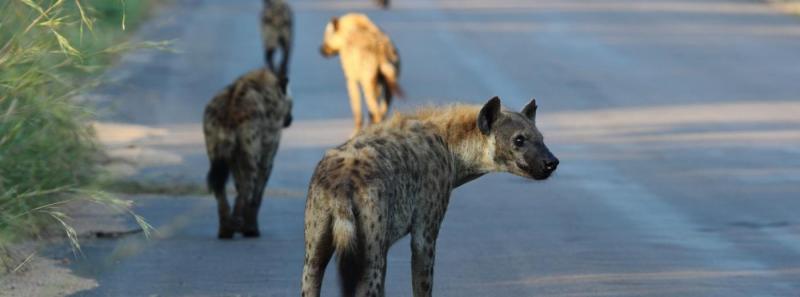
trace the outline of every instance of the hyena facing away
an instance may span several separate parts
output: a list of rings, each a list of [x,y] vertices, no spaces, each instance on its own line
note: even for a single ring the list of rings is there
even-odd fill
[[[555,171],[559,161],[544,144],[542,135],[535,126],[536,104],[533,100],[519,113],[502,109],[499,98],[495,97],[482,107],[458,105],[444,108],[425,109],[413,115],[397,115],[383,124],[370,127],[344,144],[328,151],[318,165],[310,183],[305,212],[305,259],[302,280],[302,297],[319,297],[324,271],[334,251],[337,255],[344,296],[383,296],[387,253],[392,244],[407,234],[411,234],[413,292],[415,297],[431,296],[432,292],[435,245],[440,225],[446,210],[452,189],[490,172],[501,171],[539,180],[546,179]]]
[[[292,11],[288,3],[283,0],[264,0],[263,8],[261,18],[261,30],[266,62],[272,72],[284,77],[288,77],[288,67],[293,39],[293,16]],[[279,69],[275,69],[274,60],[275,51],[279,48],[281,49],[281,61]]]
[[[288,127],[291,122],[291,100],[286,94],[287,82],[286,78],[279,78],[267,69],[256,69],[242,76],[214,97],[205,110],[203,126],[208,156],[211,164],[208,174],[208,185],[210,190],[214,192],[218,203],[219,221],[219,238],[232,238],[235,232],[240,232],[246,237],[259,237],[257,218],[264,189],[272,169],[273,161],[279,142],[282,128]],[[226,195],[226,184],[230,172],[233,176],[237,195],[232,213]]]
[[[320,49],[322,56],[329,57],[339,55],[341,63],[347,82],[347,89],[354,118],[355,126],[354,136],[362,127],[362,121],[360,91],[363,90],[364,95],[372,123],[378,123],[382,121],[388,111],[393,95],[403,96],[402,91],[397,81],[399,76],[400,58],[396,48],[388,36],[364,14],[351,13],[332,19],[326,26],[323,43]]]
[[[390,5],[390,1],[388,0],[374,0],[380,7],[384,9],[388,9]]]

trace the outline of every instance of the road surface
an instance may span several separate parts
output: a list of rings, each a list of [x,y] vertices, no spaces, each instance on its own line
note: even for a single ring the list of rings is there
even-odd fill
[[[149,242],[139,236],[84,242],[82,258],[68,265],[80,275],[97,280],[99,287],[74,296],[298,296],[303,253],[302,221],[305,191],[313,168],[325,149],[343,142],[351,128],[350,110],[338,60],[325,60],[317,53],[324,25],[333,16],[350,11],[364,11],[394,39],[404,60],[401,82],[409,97],[395,106],[404,111],[429,103],[465,102],[480,103],[497,94],[509,108],[520,108],[533,96],[539,101],[539,124],[552,151],[562,160],[556,175],[546,182],[534,182],[506,174],[491,174],[455,190],[438,242],[434,296],[800,296],[800,19],[783,14],[755,0],[654,0],[650,1],[396,0],[391,11],[379,11],[367,0],[291,1],[296,13],[296,40],[290,81],[295,103],[295,124],[285,132],[261,215],[262,238],[217,241],[215,207],[211,196],[136,196],[137,210],[160,230]],[[163,9],[137,33],[137,40],[174,40],[179,53],[146,51],[127,55],[109,75],[116,81],[92,96],[103,109],[102,118],[107,122],[142,125],[161,132],[138,142],[152,155],[164,157],[136,175],[152,181],[202,183],[207,167],[199,121],[206,101],[219,89],[240,74],[263,63],[256,17],[261,1],[179,0]],[[411,296],[410,251],[407,238],[390,250],[387,280],[387,296]],[[338,296],[335,272],[329,269],[324,287],[325,296]]]

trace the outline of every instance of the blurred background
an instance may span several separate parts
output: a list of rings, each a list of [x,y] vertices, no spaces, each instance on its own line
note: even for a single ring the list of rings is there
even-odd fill
[[[259,28],[260,0],[64,1],[64,14],[72,15],[63,30],[54,28],[55,14],[37,12],[36,3],[44,11],[58,1],[9,1],[1,3],[0,48],[0,196],[0,233],[10,254],[0,296],[298,296],[303,257],[303,212],[309,177],[325,150],[346,141],[353,124],[340,62],[318,54],[326,22],[346,12],[364,12],[392,38],[402,58],[401,82],[407,98],[395,101],[393,111],[410,111],[426,105],[459,102],[481,104],[496,94],[508,108],[519,110],[534,96],[539,104],[537,123],[561,165],[551,180],[534,182],[506,174],[489,175],[455,190],[439,236],[434,291],[435,296],[800,296],[800,18],[795,1],[721,0],[394,0],[387,11],[368,0],[292,0],[295,37],[290,76],[294,122],[284,133],[261,212],[262,238],[222,242],[216,239],[216,204],[203,185],[208,165],[201,128],[202,112],[211,97],[241,74],[264,64]],[[410,255],[407,238],[395,244],[390,253],[386,285],[388,296],[411,296]],[[61,216],[49,212],[64,212],[82,247],[75,257],[67,242],[18,248],[63,234],[63,230],[47,231]],[[147,240],[142,221],[101,210],[80,201],[101,202],[125,213],[129,208],[155,228]],[[335,272],[329,268],[323,289],[325,295],[338,295]],[[42,42],[19,37],[34,20],[52,22],[31,26]],[[68,65],[31,83],[22,79],[46,72],[56,65]],[[78,202],[54,210],[65,200]]]

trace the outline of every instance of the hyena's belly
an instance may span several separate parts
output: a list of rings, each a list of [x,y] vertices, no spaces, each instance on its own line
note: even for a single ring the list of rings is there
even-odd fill
[[[412,222],[413,212],[413,198],[409,195],[398,195],[389,204],[388,214],[391,219],[387,230],[389,242],[393,243],[408,234]]]

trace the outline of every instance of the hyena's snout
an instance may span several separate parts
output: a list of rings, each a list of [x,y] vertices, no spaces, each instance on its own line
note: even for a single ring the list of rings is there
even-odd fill
[[[550,154],[550,158],[543,161],[544,165],[544,170],[548,175],[553,173],[557,168],[559,164],[559,160],[554,155]]]
[[[526,160],[522,162],[518,162],[517,165],[520,169],[526,173],[525,175],[536,180],[543,180],[549,178],[556,170],[560,162],[558,158],[550,152],[548,148],[542,145],[538,148],[536,153],[530,154]]]
[[[558,158],[549,151],[546,147],[544,150],[543,156],[541,160],[541,174],[533,177],[536,179],[542,180],[548,178],[557,168],[560,162]]]

